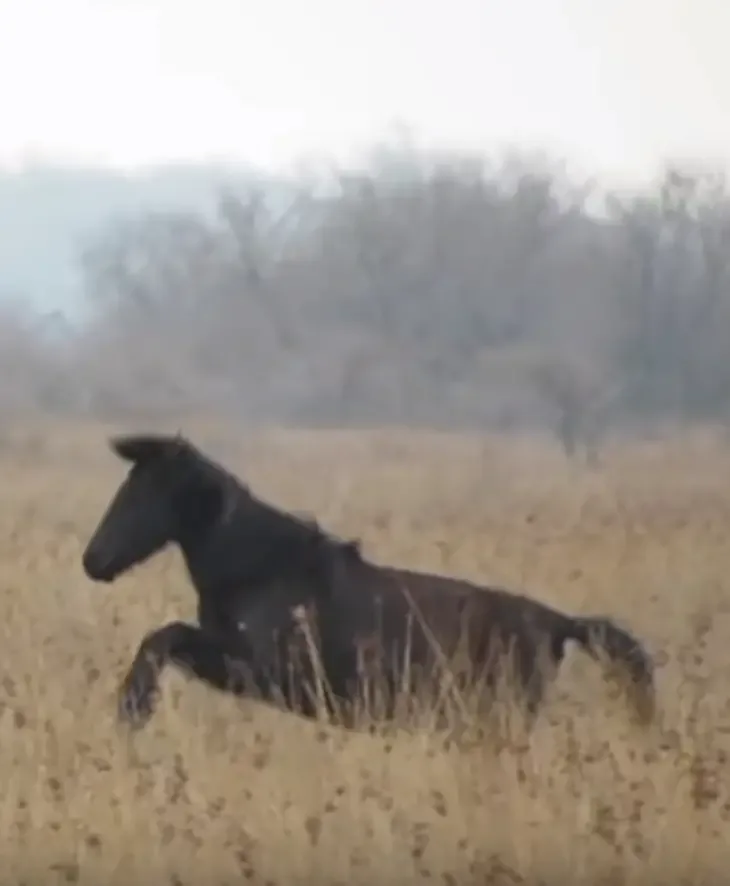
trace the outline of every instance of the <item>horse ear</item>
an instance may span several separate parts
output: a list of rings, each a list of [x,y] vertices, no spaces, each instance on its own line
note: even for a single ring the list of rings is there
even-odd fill
[[[169,454],[174,455],[178,455],[183,453],[190,452],[193,448],[189,440],[185,437],[179,428],[173,439]]]
[[[135,463],[144,463],[154,459],[176,455],[188,445],[181,435],[172,436],[154,435],[120,435],[110,439],[110,447],[121,459]]]

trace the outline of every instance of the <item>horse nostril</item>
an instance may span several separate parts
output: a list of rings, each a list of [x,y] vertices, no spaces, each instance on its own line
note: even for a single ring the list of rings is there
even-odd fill
[[[92,552],[86,551],[82,558],[82,566],[87,577],[93,580],[104,580],[105,576],[104,566],[99,557]]]
[[[94,559],[93,555],[88,552],[84,552],[82,559],[82,566],[84,571],[89,577],[93,577],[96,571],[94,567],[95,566]]]

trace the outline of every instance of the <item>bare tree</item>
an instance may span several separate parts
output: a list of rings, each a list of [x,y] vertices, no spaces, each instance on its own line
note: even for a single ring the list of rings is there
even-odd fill
[[[724,178],[712,172],[690,174],[674,167],[666,170],[655,194],[622,202],[614,200],[611,205],[620,241],[615,274],[616,305],[621,321],[621,333],[617,339],[617,359],[634,375],[633,396],[638,409],[693,416],[715,411],[726,403],[730,380],[730,346],[724,333],[730,308],[730,205]]]
[[[730,267],[730,202],[724,177],[713,171],[671,167],[644,195],[601,202],[593,182],[574,181],[559,162],[512,152],[497,163],[478,156],[417,151],[404,139],[380,148],[360,170],[327,167],[324,173],[286,182],[224,187],[205,209],[149,212],[112,219],[88,241],[80,262],[91,317],[79,334],[51,337],[30,308],[6,305],[0,336],[0,357],[14,382],[0,385],[0,407],[26,402],[109,413],[213,409],[255,420],[330,423],[390,422],[458,426],[509,423],[552,428],[568,455],[597,450],[612,426],[671,415],[688,421],[730,417]]]

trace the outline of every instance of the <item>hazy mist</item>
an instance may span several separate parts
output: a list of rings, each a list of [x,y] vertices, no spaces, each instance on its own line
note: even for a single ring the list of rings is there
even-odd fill
[[[645,428],[661,422],[724,421],[730,413],[730,196],[723,174],[699,166],[658,170],[655,182],[639,195],[617,195],[568,176],[562,163],[514,154],[497,163],[473,155],[429,154],[396,144],[375,149],[366,169],[332,169],[297,179],[276,180],[251,170],[195,166],[163,168],[129,177],[109,171],[37,167],[1,175],[0,315],[0,411],[135,418],[207,411],[256,422],[317,425],[414,424],[444,427],[552,427],[569,451],[613,431]]]

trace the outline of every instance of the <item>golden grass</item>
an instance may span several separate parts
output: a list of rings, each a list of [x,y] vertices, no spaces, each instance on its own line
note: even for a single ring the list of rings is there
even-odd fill
[[[614,614],[639,634],[658,657],[661,713],[656,729],[639,733],[630,726],[626,709],[603,683],[599,667],[578,651],[570,654],[538,728],[521,746],[497,750],[489,744],[445,746],[440,737],[412,727],[380,734],[348,733],[208,691],[171,672],[164,679],[164,700],[150,726],[131,741],[115,722],[115,689],[144,631],[166,619],[192,614],[194,602],[175,552],[165,553],[111,587],[92,586],[80,572],[80,552],[124,469],[105,448],[106,427],[6,428],[0,443],[3,484],[0,532],[3,649],[0,706],[0,774],[4,872],[16,883],[41,874],[52,882],[111,883],[157,882],[348,883],[478,882],[637,883],[648,874],[681,883],[718,882],[728,870],[730,714],[730,590],[727,583],[730,518],[730,448],[710,433],[676,441],[613,448],[597,471],[569,465],[549,442],[403,433],[272,432],[249,436],[206,424],[194,437],[246,476],[258,492],[293,509],[313,511],[332,530],[361,537],[374,557],[518,587],[569,610]]]

